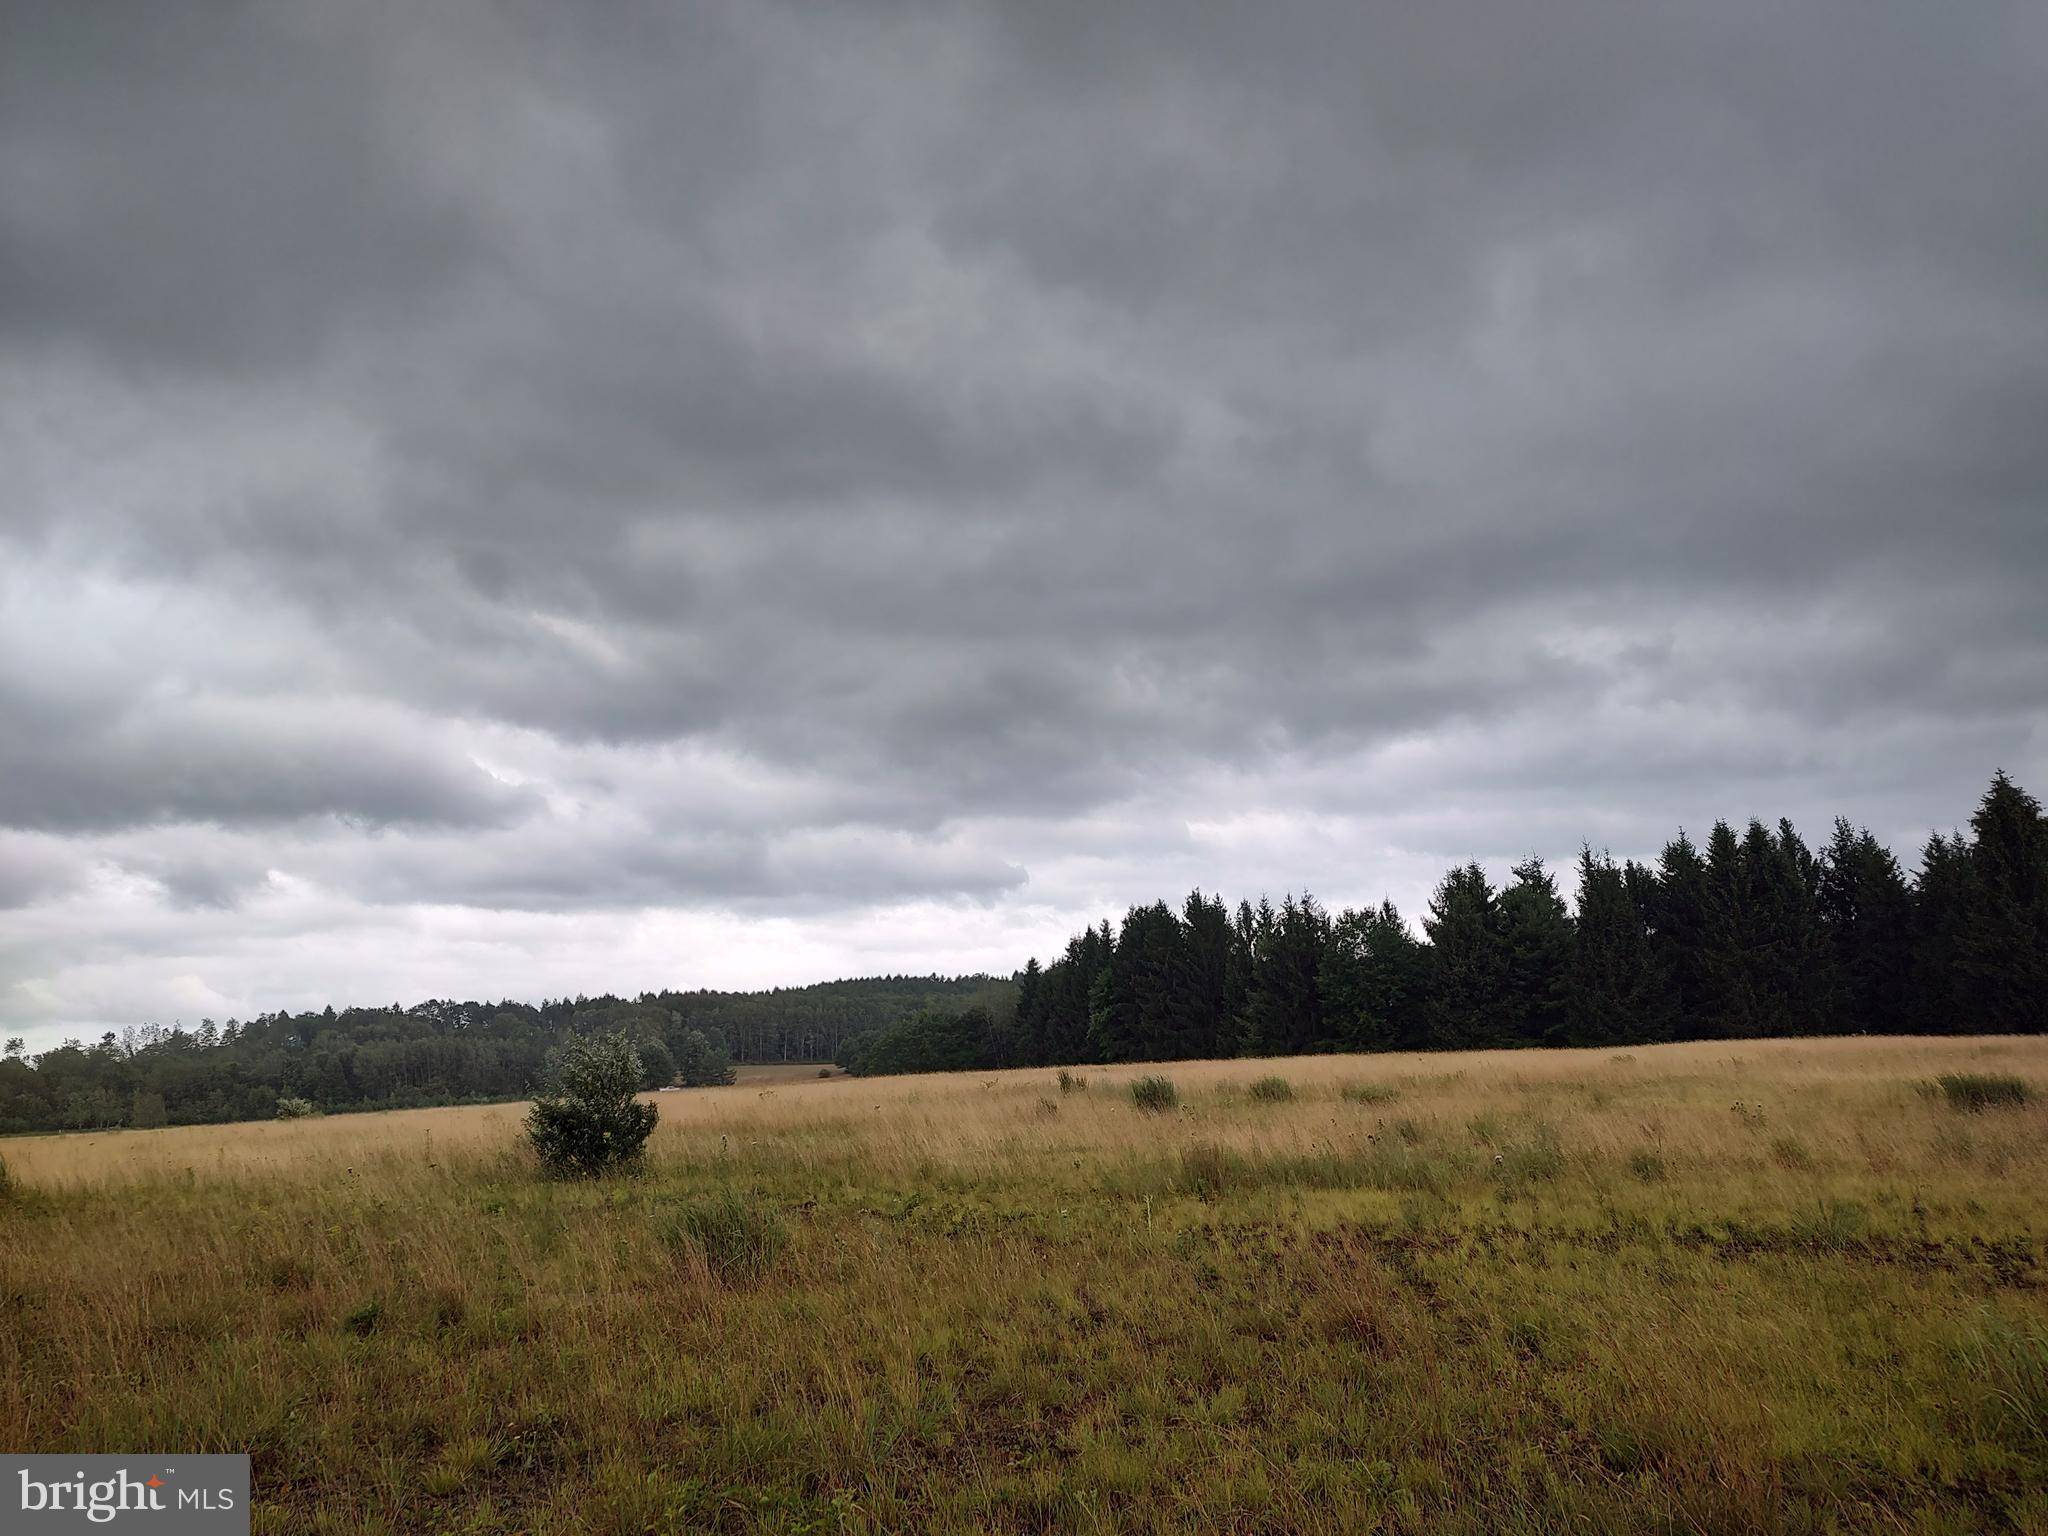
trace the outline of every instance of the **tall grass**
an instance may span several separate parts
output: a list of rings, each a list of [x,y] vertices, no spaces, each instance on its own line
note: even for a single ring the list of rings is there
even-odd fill
[[[0,1440],[22,1449],[86,1451],[152,1446],[252,1452],[259,1531],[1087,1531],[2024,1530],[2048,1528],[2041,1361],[2048,1357],[2048,1108],[2036,1099],[1965,1119],[1914,1088],[1969,1069],[1979,1041],[1835,1039],[1565,1052],[1173,1064],[1177,1114],[1133,1114],[1131,1068],[1100,1068],[1098,1091],[1054,1097],[1046,1072],[742,1086],[666,1096],[642,1177],[559,1183],[536,1176],[513,1105],[16,1140],[0,1150],[21,1194],[0,1207]],[[2048,1041],[2005,1041],[2006,1065],[2040,1081]],[[1293,1100],[1252,1101],[1246,1073],[1285,1072]],[[1393,1086],[1399,1105],[1338,1098],[1362,1080]],[[1728,1107],[1768,1104],[1761,1129]]]

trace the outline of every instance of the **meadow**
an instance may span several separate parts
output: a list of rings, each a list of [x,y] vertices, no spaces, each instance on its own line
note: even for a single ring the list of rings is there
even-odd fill
[[[1312,1058],[822,1081],[812,1071],[654,1096],[663,1113],[642,1175],[579,1183],[540,1178],[510,1105],[0,1141],[0,1442],[17,1449],[251,1451],[259,1532],[2048,1531],[2048,1040],[1848,1038],[1571,1051]]]

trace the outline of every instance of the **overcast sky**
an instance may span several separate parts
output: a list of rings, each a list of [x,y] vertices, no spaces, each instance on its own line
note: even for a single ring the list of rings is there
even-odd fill
[[[1189,888],[1419,903],[1452,860],[1652,854],[1678,824],[1789,814],[1817,841],[1837,811],[1872,826],[1911,863],[1926,832],[1964,820],[1995,766],[2048,791],[2048,16],[2038,1],[1190,4],[97,3],[32,0],[0,15],[0,1028],[40,1044],[121,1025],[336,1003],[768,984],[897,970],[1011,970],[1085,921]]]

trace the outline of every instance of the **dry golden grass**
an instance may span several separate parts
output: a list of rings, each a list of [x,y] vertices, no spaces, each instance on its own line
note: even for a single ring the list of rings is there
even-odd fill
[[[1305,1058],[1076,1069],[1086,1087],[1064,1093],[1053,1071],[821,1082],[809,1068],[720,1089],[666,1093],[645,1176],[589,1185],[541,1181],[521,1150],[518,1105],[0,1141],[18,1190],[0,1211],[0,1439],[33,1449],[251,1449],[261,1530],[377,1530],[1957,1530],[2048,1528],[2048,1308],[2040,1282],[2048,1183],[2048,1040],[1840,1039],[1561,1052]],[[1965,1114],[1924,1088],[1950,1071],[2015,1073],[2037,1089],[2028,1106]],[[1125,1089],[1148,1070],[1175,1080],[1180,1108],[1146,1114]],[[1263,1102],[1248,1087],[1278,1075],[1295,1097]]]

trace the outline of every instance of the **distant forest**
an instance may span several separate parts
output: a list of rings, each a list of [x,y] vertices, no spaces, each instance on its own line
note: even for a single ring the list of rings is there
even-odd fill
[[[1162,901],[1078,933],[1050,966],[1033,959],[1015,978],[883,977],[749,993],[686,991],[523,1004],[442,1001],[128,1030],[30,1056],[13,1040],[0,1060],[0,1134],[273,1117],[282,1104],[333,1111],[508,1099],[532,1093],[554,1048],[573,1034],[623,1029],[640,1045],[650,1087],[725,1055],[742,1062],[837,1060],[855,1074],[1314,1052],[1627,1045],[1671,1040],[1855,1033],[2038,1033],[2048,1030],[2048,823],[2037,800],[1999,773],[1964,831],[1928,839],[1914,877],[1869,833],[1838,819],[1826,847],[1812,851],[1788,822],[1715,825],[1702,848],[1681,833],[1651,866],[1583,850],[1569,905],[1553,872],[1531,858],[1499,889],[1476,863],[1446,873],[1415,932],[1392,904],[1331,914],[1308,895],[1237,906],[1194,892],[1177,911]]]
[[[1392,904],[1331,914],[1308,895],[1235,907],[1196,891],[1177,911],[1162,901],[1075,935],[1059,960],[1021,972],[1015,1014],[937,1008],[849,1043],[841,1061],[857,1073],[1328,1052],[1645,1044],[1672,1040],[1864,1033],[2038,1033],[2048,1028],[2048,824],[2037,801],[1999,773],[1964,832],[1928,839],[1915,878],[1868,832],[1838,819],[1826,847],[1814,852],[1788,822],[1715,825],[1702,848],[1681,832],[1649,866],[1584,849],[1577,862],[1575,902],[1568,907],[1554,873],[1532,858],[1499,889],[1476,863],[1452,869],[1437,887],[1416,934]]]
[[[630,1000],[609,996],[540,1003],[428,1001],[411,1007],[353,1008],[171,1026],[143,1025],[84,1044],[73,1040],[30,1059],[19,1040],[8,1041],[0,1066],[0,1134],[272,1118],[283,1101],[299,1100],[321,1111],[412,1107],[526,1097],[541,1081],[550,1051],[572,1034],[624,1029],[640,1047],[651,1087],[668,1080],[694,1055],[695,1035],[738,1062],[830,1061],[851,1036],[932,1009],[979,1007],[1006,1017],[1013,1007],[1015,984],[1007,979],[891,976],[757,992],[665,991]]]

